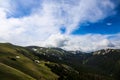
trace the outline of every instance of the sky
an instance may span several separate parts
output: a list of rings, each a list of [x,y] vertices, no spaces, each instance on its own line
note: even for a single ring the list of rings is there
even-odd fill
[[[120,48],[120,0],[0,0],[0,42],[7,42],[12,43],[17,45],[26,46],[34,45],[44,47],[57,47],[68,50],[79,50],[84,52],[88,52],[109,48]]]

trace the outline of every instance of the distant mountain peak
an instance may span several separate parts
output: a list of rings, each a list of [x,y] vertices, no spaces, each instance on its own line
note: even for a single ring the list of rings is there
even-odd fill
[[[99,50],[94,52],[93,55],[104,55],[115,51],[115,49],[111,49],[107,48],[109,49],[105,49]]]

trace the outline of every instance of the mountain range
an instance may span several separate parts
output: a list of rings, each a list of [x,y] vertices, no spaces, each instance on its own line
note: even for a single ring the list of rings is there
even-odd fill
[[[120,72],[120,49],[104,49],[88,53],[83,52],[79,51],[67,51],[60,48],[54,48],[50,47],[48,48],[36,46],[30,46],[24,47],[16,45],[14,45],[10,43],[0,43],[0,80],[119,80]]]

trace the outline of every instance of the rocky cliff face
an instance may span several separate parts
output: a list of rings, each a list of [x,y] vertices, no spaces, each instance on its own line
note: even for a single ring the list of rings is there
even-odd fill
[[[116,50],[114,49],[104,49],[100,50],[93,52],[93,55],[103,55],[114,52]]]

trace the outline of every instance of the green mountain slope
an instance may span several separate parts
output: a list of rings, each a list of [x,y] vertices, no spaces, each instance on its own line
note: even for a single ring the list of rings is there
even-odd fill
[[[20,80],[35,80],[35,79],[28,75],[16,69],[2,63],[0,63],[0,79],[3,80],[17,80],[15,79]]]
[[[36,79],[39,80],[55,80],[59,77],[57,75],[52,72],[51,71],[47,66],[44,66],[44,63],[40,64],[36,63],[35,60],[37,60],[37,57],[35,56],[31,53],[25,48],[17,46],[15,46],[11,44],[5,43],[7,44],[0,44],[0,63],[5,64],[7,66],[8,66],[13,69],[17,70]],[[20,77],[13,74],[17,74],[17,71],[15,73],[15,70],[12,74],[12,72],[7,74],[7,72],[6,75],[13,75],[19,78]],[[3,66],[1,66],[0,69],[3,70],[2,72],[6,71],[7,70],[3,69]],[[11,79],[12,80],[14,79],[10,78],[9,80]]]
[[[78,77],[79,76],[79,78],[79,79],[83,80],[85,80],[83,79],[89,80],[89,77],[91,77],[91,80],[93,80],[95,77],[95,80],[99,79],[104,80],[104,79],[107,80],[112,80],[112,77],[108,74],[107,73],[105,69],[104,71],[99,68],[97,68],[93,65],[92,67],[90,64],[87,63],[90,62],[90,59],[93,59],[92,63],[93,61],[93,64],[96,60],[94,61],[93,57],[94,58],[93,54],[89,53],[83,53],[79,51],[76,52],[72,51],[67,51],[57,48],[46,48],[34,46],[29,46],[30,47],[27,47],[35,52],[37,53],[35,53],[40,59],[44,60],[57,63],[61,64],[65,64],[72,67],[74,69],[79,72],[80,75],[79,75],[78,75],[74,76],[78,78]],[[62,67],[64,71],[65,68],[61,66],[59,65],[60,66],[56,66],[51,65],[50,66],[47,66],[51,68],[51,67],[52,66],[52,71],[53,70],[56,70],[52,72],[54,72],[59,75],[61,75],[57,73],[60,68],[61,71],[61,67]],[[71,70],[70,73],[68,70],[69,76],[70,74]],[[76,79],[73,76],[72,78]],[[58,67],[57,69],[55,68]],[[79,80],[78,79],[77,79],[75,80]],[[72,75],[74,75],[73,73]]]
[[[102,50],[98,50],[100,51],[93,52],[93,56],[92,56],[87,59],[86,65],[89,66],[93,67],[97,69],[99,69],[104,72],[105,72],[111,76],[116,77],[118,77],[120,73],[120,49],[104,49]],[[118,78],[117,80],[119,80]]]
[[[13,45],[9,43],[0,43],[0,80],[17,80],[15,79],[22,80],[119,80],[120,68],[120,50],[118,49],[111,49],[101,50],[91,53],[85,53],[78,51],[66,51],[62,49],[58,48],[46,48],[35,46],[24,47]]]

